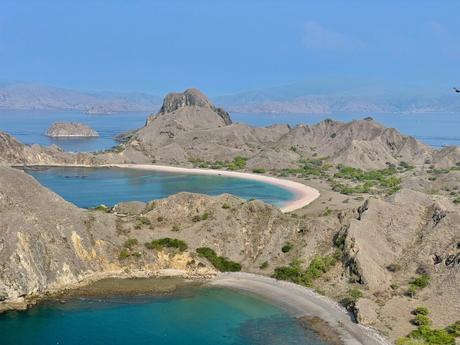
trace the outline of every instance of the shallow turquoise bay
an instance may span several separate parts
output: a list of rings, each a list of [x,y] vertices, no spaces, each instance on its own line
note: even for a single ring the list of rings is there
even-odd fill
[[[281,309],[259,298],[225,289],[211,288],[191,288],[171,296],[156,297],[148,296],[108,298],[104,299],[76,299],[63,304],[48,302],[24,312],[10,312],[0,316],[0,344],[5,345],[48,345],[55,344],[78,345],[82,344],[91,345],[224,345],[327,345],[311,331],[304,328],[292,317]]]
[[[224,193],[230,193],[245,199],[258,199],[277,206],[281,206],[295,196],[292,192],[277,186],[257,181],[219,176],[210,176],[159,172],[131,169],[106,168],[64,168],[51,168],[43,170],[26,170],[43,185],[80,207],[93,207],[103,204],[111,206],[121,201],[148,201],[163,198],[181,192],[191,192],[212,195],[218,195]]]

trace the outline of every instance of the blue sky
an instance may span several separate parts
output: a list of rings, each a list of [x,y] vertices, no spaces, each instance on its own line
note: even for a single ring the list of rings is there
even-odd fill
[[[142,91],[160,94],[193,86],[200,88],[211,95],[216,95],[263,88],[303,81],[316,80],[332,84],[338,80],[348,79],[373,84],[388,82],[395,85],[413,82],[423,85],[460,85],[460,0],[409,1],[401,0],[363,1],[215,0],[166,0],[162,1],[120,0],[0,0],[0,80],[36,82],[62,87],[91,90]]]

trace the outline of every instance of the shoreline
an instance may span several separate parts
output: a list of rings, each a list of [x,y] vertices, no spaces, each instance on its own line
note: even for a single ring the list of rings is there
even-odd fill
[[[347,311],[337,303],[332,300],[318,294],[311,289],[292,283],[254,274],[238,272],[239,273],[223,273],[217,276],[206,285],[211,286],[228,288],[244,292],[250,293],[265,299],[270,302],[283,308],[297,318],[316,318],[323,321],[331,331],[336,332],[342,343],[346,345],[390,345],[391,343],[374,329],[353,322]]]
[[[291,212],[302,208],[308,205],[318,198],[320,195],[319,191],[302,183],[270,176],[262,175],[251,173],[222,170],[216,170],[197,168],[189,168],[169,166],[144,164],[111,164],[109,165],[102,165],[97,167],[114,167],[126,169],[133,169],[164,172],[171,172],[213,176],[219,176],[237,178],[251,180],[275,185],[290,191],[295,195],[295,198],[287,202],[279,208],[283,213]]]
[[[149,164],[106,164],[96,165],[74,164],[33,164],[25,167],[71,167],[76,168],[80,167],[85,168],[113,168],[128,169],[152,171],[178,173],[213,176],[219,176],[251,180],[265,183],[277,186],[287,190],[293,193],[295,198],[285,203],[281,206],[277,207],[281,212],[286,213],[300,209],[308,205],[314,201],[320,196],[320,192],[316,189],[302,183],[291,180],[260,174],[223,170],[219,170],[196,168],[190,168]],[[15,166],[21,168],[25,166]]]

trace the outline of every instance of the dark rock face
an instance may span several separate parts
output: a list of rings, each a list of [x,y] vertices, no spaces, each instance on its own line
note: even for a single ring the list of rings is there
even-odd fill
[[[158,114],[164,114],[171,113],[181,108],[188,107],[205,107],[210,108],[216,112],[224,121],[226,125],[230,125],[232,122],[228,113],[220,108],[216,108],[208,99],[203,93],[196,89],[192,88],[188,89],[182,93],[171,93],[166,96],[163,102],[163,104]]]

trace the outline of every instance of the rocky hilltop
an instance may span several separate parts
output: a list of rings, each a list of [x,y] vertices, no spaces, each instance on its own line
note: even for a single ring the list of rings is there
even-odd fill
[[[169,164],[186,164],[192,161],[230,161],[237,157],[246,157],[248,168],[280,169],[294,166],[302,158],[322,158],[336,164],[341,163],[364,169],[381,168],[403,161],[417,165],[426,163],[441,166],[448,166],[460,160],[460,148],[448,148],[441,150],[435,150],[411,137],[400,134],[397,130],[385,127],[370,118],[346,123],[330,120],[326,120],[312,126],[300,125],[293,127],[286,125],[278,125],[262,128],[258,128],[232,122],[226,112],[216,107],[199,91],[192,89],[181,93],[175,93],[167,95],[160,111],[155,115],[150,116],[144,128],[130,134],[129,139],[123,146],[122,155],[129,159],[139,160],[141,156],[145,157],[144,161],[154,161]]]
[[[93,137],[97,137],[100,135],[96,131],[85,124],[72,122],[57,122],[52,124],[48,130],[46,131],[45,135],[51,137]]]
[[[52,160],[57,164],[86,164],[93,165],[117,163],[154,163],[186,166],[221,164],[239,158],[244,158],[246,169],[282,170],[296,168],[301,161],[319,159],[332,165],[341,164],[363,169],[381,169],[404,162],[416,166],[434,166],[438,168],[448,168],[460,161],[460,147],[447,147],[440,150],[431,148],[412,137],[403,135],[393,128],[387,128],[370,118],[345,123],[331,120],[326,120],[314,125],[254,127],[238,123],[232,123],[229,114],[222,109],[214,106],[202,93],[195,89],[190,89],[182,93],[172,93],[166,96],[160,111],[156,114],[149,116],[144,127],[137,130],[128,132],[118,138],[121,143],[118,147],[101,153],[73,155],[61,152],[57,149],[23,145],[4,133],[0,138],[0,160],[14,164],[51,164]]]

